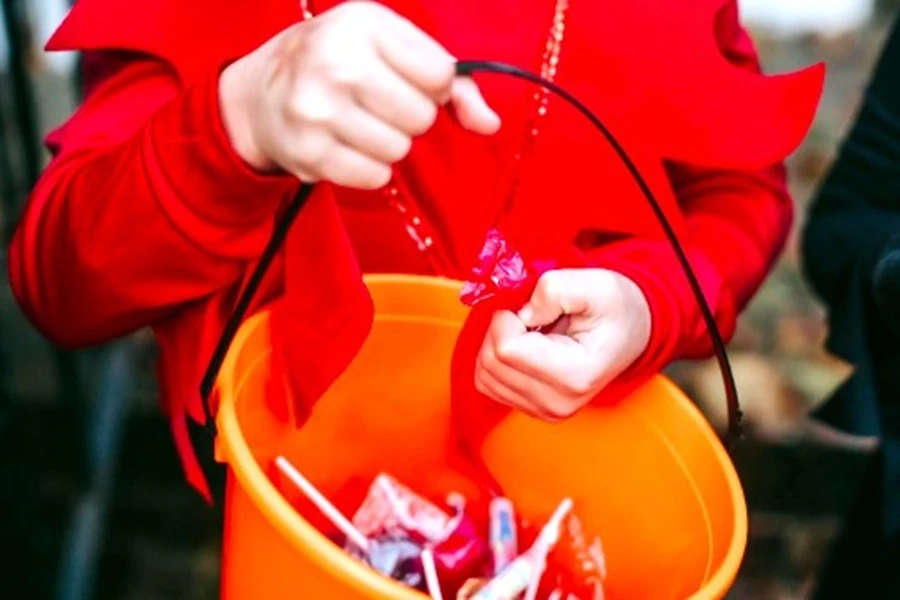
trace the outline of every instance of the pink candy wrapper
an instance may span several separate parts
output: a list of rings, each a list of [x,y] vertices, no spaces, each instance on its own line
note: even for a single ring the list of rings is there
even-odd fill
[[[465,305],[472,306],[504,294],[515,292],[523,287],[530,278],[529,270],[521,254],[515,250],[496,228],[488,231],[485,243],[478,257],[478,265],[473,269],[469,280],[463,287],[460,298]]]
[[[354,516],[353,523],[363,534],[370,538],[377,537],[383,534],[403,532],[426,543],[433,544],[445,539],[453,527],[452,517],[441,509],[404,486],[388,475],[380,474],[374,481],[365,500]]]
[[[394,554],[405,550],[405,546],[397,541],[407,540],[432,549],[436,567],[441,583],[448,591],[454,589],[468,578],[482,574],[487,563],[487,546],[472,520],[465,513],[466,500],[458,494],[451,494],[446,501],[456,513],[452,516],[387,475],[381,474],[374,481],[365,500],[354,517],[353,523],[364,535],[378,543],[384,542],[383,550],[377,558],[393,566]],[[418,582],[418,571],[404,571],[404,577],[409,577]]]

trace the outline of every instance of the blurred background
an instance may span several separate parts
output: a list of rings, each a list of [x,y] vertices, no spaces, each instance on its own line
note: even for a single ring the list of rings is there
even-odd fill
[[[157,410],[153,377],[153,345],[146,333],[91,352],[67,353],[52,349],[31,329],[13,303],[0,259],[0,557],[0,596],[21,599],[212,599],[216,597],[220,534],[216,516],[184,483],[165,422]],[[809,422],[806,412],[826,397],[848,374],[850,368],[823,352],[824,316],[801,275],[796,232],[777,268],[743,318],[730,350],[752,434],[736,455],[751,511],[751,537],[746,560],[731,598],[786,599],[805,598],[830,540],[835,535],[872,446],[871,441],[846,437]],[[796,231],[802,226],[805,208],[847,129],[900,0],[741,0],[744,20],[755,37],[767,72],[779,72],[825,59],[829,68],[826,94],[811,134],[789,163],[798,216]],[[0,232],[7,239],[27,191],[46,159],[40,139],[72,111],[78,102],[77,55],[46,55],[39,50],[67,10],[68,0],[0,0]],[[670,371],[716,424],[724,420],[724,400],[717,368],[713,363],[676,364]]]

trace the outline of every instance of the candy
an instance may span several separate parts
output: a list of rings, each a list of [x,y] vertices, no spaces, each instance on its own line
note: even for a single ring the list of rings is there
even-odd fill
[[[545,567],[545,562],[550,551],[558,541],[563,519],[571,510],[573,502],[569,499],[565,499],[556,510],[548,522],[541,531],[537,539],[528,550],[513,561],[499,574],[492,579],[474,596],[472,600],[514,600],[522,593],[528,591],[529,596],[534,597]]]
[[[490,229],[487,234],[485,243],[478,257],[478,264],[473,268],[469,281],[464,284],[460,297],[462,302],[468,306],[473,306],[502,294],[515,291],[524,286],[529,279],[530,273],[523,258],[507,241],[497,229]]]
[[[402,533],[395,532],[382,535],[374,538],[370,538],[368,552],[364,552],[351,545],[345,548],[348,553],[364,562],[380,573],[419,590],[424,584],[424,576],[420,556],[423,548],[419,543]]]
[[[451,493],[446,502],[456,511],[453,516],[404,486],[388,475],[381,474],[375,479],[365,500],[353,518],[353,525],[369,538],[392,544],[390,550],[404,551],[410,556],[413,551],[400,544],[400,540],[417,544],[420,552],[423,548],[429,548],[433,557],[437,574],[444,585],[453,590],[467,578],[482,573],[487,561],[487,547],[475,524],[465,512],[467,500],[459,494]],[[377,557],[383,562],[388,559]]]
[[[472,520],[465,514],[461,514],[455,521],[456,525],[446,538],[434,545],[434,554],[437,567],[443,581],[458,584],[462,582],[467,578],[477,574],[482,574],[487,562],[487,546],[477,530]]]
[[[365,500],[354,516],[353,525],[368,537],[390,532],[406,532],[421,541],[433,544],[443,540],[449,533],[453,526],[450,515],[387,475],[383,474],[376,477]]]
[[[490,523],[489,542],[492,554],[494,574],[498,574],[515,559],[518,554],[517,534],[514,509],[512,502],[508,498],[498,497],[492,500],[490,506]]]

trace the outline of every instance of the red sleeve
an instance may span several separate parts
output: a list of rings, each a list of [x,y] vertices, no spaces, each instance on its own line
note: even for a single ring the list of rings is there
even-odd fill
[[[259,255],[267,239],[278,203],[296,187],[296,180],[286,176],[264,176],[253,171],[233,153],[220,120],[216,73],[183,90],[173,72],[162,62],[127,53],[87,53],[85,67],[87,99],[73,117],[47,139],[54,157],[34,189],[11,245],[8,261],[13,292],[28,316],[46,335],[61,345],[74,346],[98,343],[153,323],[184,303],[200,300],[234,284],[242,275],[249,261]]]
[[[670,165],[669,175],[686,220],[686,233],[682,242],[724,336],[729,339],[734,331],[737,315],[760,286],[781,251],[789,233],[793,215],[793,204],[787,188],[784,166],[779,164],[763,170],[751,172],[715,171],[681,165]],[[618,271],[632,279],[642,288],[651,308],[653,328],[648,350],[632,369],[640,373],[657,371],[673,359],[705,357],[712,353],[712,345],[690,287],[670,245],[665,241],[633,239],[592,250],[589,255],[590,264]],[[737,66],[758,71],[759,65],[751,40],[739,25],[736,5],[729,5],[719,20],[717,34],[725,56]]]

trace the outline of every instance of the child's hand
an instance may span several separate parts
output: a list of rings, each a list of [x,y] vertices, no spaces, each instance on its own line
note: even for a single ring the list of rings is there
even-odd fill
[[[220,98],[224,123],[235,150],[249,164],[262,172],[279,167],[305,181],[326,180],[352,188],[375,189],[387,184],[391,175],[391,165],[408,155],[412,137],[425,133],[434,123],[439,105],[451,103],[462,126],[484,135],[495,132],[501,123],[471,79],[455,77],[455,59],[429,36],[391,10],[373,2],[347,2],[311,20],[288,28],[252,53],[225,68],[220,79]]]
[[[493,399],[548,421],[558,421],[569,417],[586,404],[645,351],[651,332],[651,315],[647,301],[636,284],[621,274],[603,269],[552,270],[542,276],[529,302],[518,314],[508,311],[497,311],[478,357],[475,376],[477,389]],[[549,332],[529,331],[552,325]]]

